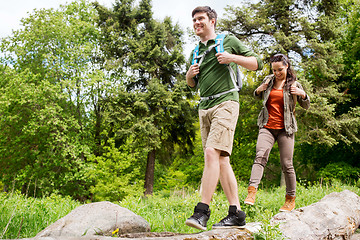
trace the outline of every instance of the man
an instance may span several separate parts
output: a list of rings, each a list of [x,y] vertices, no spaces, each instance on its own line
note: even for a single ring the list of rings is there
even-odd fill
[[[192,64],[187,72],[186,77],[187,84],[192,88],[199,87],[201,100],[199,106],[199,116],[202,140],[205,162],[202,180],[201,202],[198,203],[194,210],[194,214],[185,221],[186,225],[202,230],[206,230],[207,222],[210,216],[209,204],[218,184],[219,179],[230,205],[228,215],[218,223],[213,225],[213,228],[236,227],[244,227],[246,214],[241,210],[238,195],[238,191],[237,182],[231,166],[229,157],[231,154],[235,129],[239,112],[239,94],[231,77],[228,65],[233,67],[237,64],[250,70],[257,70],[262,68],[263,64],[258,55],[257,55],[243,45],[239,39],[232,35],[228,35],[223,39],[224,52],[218,52],[213,48],[197,63]],[[209,7],[205,6],[195,8],[192,13],[193,23],[193,27],[196,35],[200,37],[199,50],[199,57],[211,46],[214,45],[216,36],[215,29],[217,19],[217,15],[215,11]]]

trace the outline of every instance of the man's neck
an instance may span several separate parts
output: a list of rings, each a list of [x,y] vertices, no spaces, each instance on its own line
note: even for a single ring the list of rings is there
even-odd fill
[[[215,39],[217,35],[215,34],[217,33],[213,32],[205,36],[201,36],[200,39],[200,40],[202,43],[206,43],[207,41],[211,39]]]

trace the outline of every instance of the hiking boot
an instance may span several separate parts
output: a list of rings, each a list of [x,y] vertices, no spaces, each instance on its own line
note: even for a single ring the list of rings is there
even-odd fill
[[[244,202],[246,204],[250,205],[254,205],[256,196],[257,190],[255,187],[251,186],[249,186],[248,189],[248,194]]]
[[[186,220],[185,224],[188,226],[193,227],[197,229],[205,231],[207,226],[207,221],[208,221],[210,216],[210,212],[211,212],[208,205],[200,202],[196,205],[194,209],[194,213],[191,217]]]
[[[295,207],[295,198],[297,197],[293,196],[286,195],[285,203],[284,204],[280,209],[279,211],[283,212],[288,211],[290,211],[294,209]]]
[[[224,218],[218,223],[214,224],[212,227],[213,229],[228,228],[244,228],[246,224],[245,218],[246,216],[245,212],[242,211],[237,209],[237,207],[233,205],[232,204],[229,208],[229,210],[228,215]]]

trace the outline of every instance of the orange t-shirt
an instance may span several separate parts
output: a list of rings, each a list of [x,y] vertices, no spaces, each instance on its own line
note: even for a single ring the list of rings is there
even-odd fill
[[[269,114],[269,118],[267,123],[264,127],[271,129],[282,129],[285,127],[284,124],[284,109],[283,90],[281,89],[272,89],[269,97],[266,104]]]

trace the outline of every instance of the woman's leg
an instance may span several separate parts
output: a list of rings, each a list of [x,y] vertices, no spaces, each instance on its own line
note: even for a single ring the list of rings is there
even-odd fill
[[[280,161],[285,178],[286,186],[286,193],[288,196],[292,196],[292,197],[296,195],[296,176],[295,171],[293,165],[294,140],[294,134],[291,134],[290,136],[286,134],[285,130],[284,130],[278,135],[277,139],[280,155]]]
[[[256,148],[256,156],[252,167],[251,178],[250,176],[249,186],[254,186],[257,190],[263,175],[265,165],[266,166],[269,156],[271,150],[275,142],[275,138],[269,129],[263,128],[262,127],[259,131]]]

